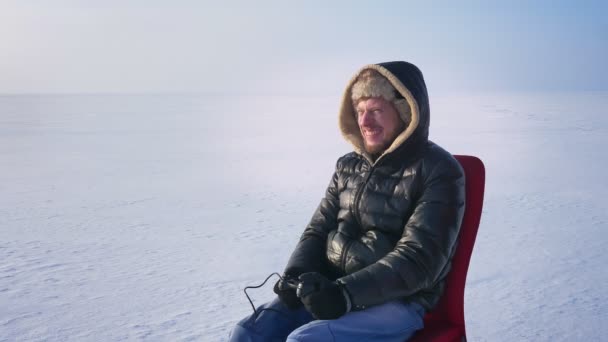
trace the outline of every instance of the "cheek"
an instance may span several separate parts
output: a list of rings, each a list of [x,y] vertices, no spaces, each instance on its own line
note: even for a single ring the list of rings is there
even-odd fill
[[[400,131],[402,126],[402,122],[400,118],[396,117],[398,118],[390,118],[392,119],[387,122],[386,121],[386,126],[388,126],[390,127],[390,131],[395,132]]]

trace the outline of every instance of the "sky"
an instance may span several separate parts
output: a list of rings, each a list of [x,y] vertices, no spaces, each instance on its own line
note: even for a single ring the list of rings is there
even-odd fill
[[[204,1],[31,1],[0,1],[0,93],[115,93],[184,92],[270,94],[334,94],[340,92],[348,79],[363,65],[394,60],[407,60],[419,66],[423,72],[430,91],[443,92],[517,91],[571,91],[608,90],[608,23],[608,5],[599,1],[520,1],[488,3],[482,2],[337,1],[333,2],[313,1],[290,2],[286,1],[227,1],[223,3]]]

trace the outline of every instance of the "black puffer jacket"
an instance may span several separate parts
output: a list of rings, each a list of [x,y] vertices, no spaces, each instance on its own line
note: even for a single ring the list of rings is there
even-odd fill
[[[464,209],[464,175],[459,163],[446,150],[427,140],[430,115],[426,88],[421,72],[411,64],[402,61],[366,66],[355,75],[346,88],[340,112],[340,127],[346,139],[353,144],[355,151],[340,158],[325,197],[312,217],[288,263],[285,272],[291,275],[315,270],[344,284],[351,297],[353,308],[359,309],[397,299],[418,302],[428,310],[434,307],[443,291],[444,280],[450,268]],[[350,98],[350,90],[358,74],[366,69],[375,69],[387,78],[408,102],[411,110],[411,122],[386,151],[374,161],[365,153]]]

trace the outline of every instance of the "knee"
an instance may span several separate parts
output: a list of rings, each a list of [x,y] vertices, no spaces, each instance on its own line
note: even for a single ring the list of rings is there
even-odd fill
[[[333,341],[334,339],[333,335],[331,332],[327,323],[322,321],[314,321],[304,325],[296,329],[287,337],[286,342],[294,342]]]
[[[261,342],[266,340],[264,334],[268,332],[272,322],[269,320],[256,321],[256,315],[250,315],[238,322],[230,333],[228,341],[231,342]]]
[[[231,342],[244,342],[263,341],[263,338],[256,333],[251,329],[243,326],[238,323],[231,332],[228,341]]]
[[[302,338],[302,336],[298,334],[295,331],[288,335],[285,341],[286,342],[301,342],[306,341],[306,340]]]

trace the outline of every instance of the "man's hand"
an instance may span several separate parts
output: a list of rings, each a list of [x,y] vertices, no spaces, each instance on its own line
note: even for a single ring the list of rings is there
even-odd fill
[[[297,284],[298,280],[288,275],[284,275],[275,285],[273,290],[278,296],[282,303],[284,303],[289,309],[293,310],[299,308],[302,304],[301,299],[297,297],[296,292],[295,286],[292,284]]]
[[[315,272],[302,274],[299,278],[300,282],[299,287],[301,300],[307,310],[317,319],[326,320],[339,318],[348,311],[348,295],[342,287],[342,285],[331,281],[320,274]]]

